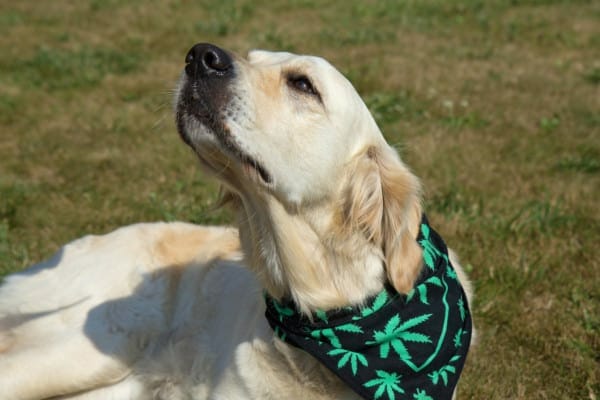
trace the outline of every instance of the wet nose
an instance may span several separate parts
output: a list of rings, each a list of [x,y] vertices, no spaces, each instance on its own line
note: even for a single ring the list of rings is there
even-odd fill
[[[204,76],[224,76],[233,70],[233,58],[225,51],[218,47],[208,43],[199,43],[192,47],[187,54],[185,60],[186,64],[185,71],[189,78],[196,78]]]

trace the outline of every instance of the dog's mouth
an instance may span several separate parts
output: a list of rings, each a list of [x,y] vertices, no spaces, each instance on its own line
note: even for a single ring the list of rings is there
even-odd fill
[[[253,159],[248,156],[243,162],[244,171],[252,177],[257,176],[267,185],[271,185],[273,181],[271,176],[262,165],[257,162]]]
[[[220,152],[229,160],[239,165],[244,174],[252,180],[271,186],[273,180],[272,176],[262,164],[255,158],[243,151],[238,144],[225,123],[213,114],[202,112],[190,112],[189,107],[184,106],[187,102],[180,100],[177,107],[176,120],[178,131],[182,139],[196,152],[202,163],[216,172],[221,171],[229,166],[230,162],[222,163],[224,165],[215,165],[214,151]]]
[[[273,182],[272,176],[256,157],[251,156],[239,145],[227,124],[225,115],[232,116],[228,109],[236,109],[232,104],[234,83],[238,74],[237,67],[234,57],[225,51],[209,44],[198,44],[192,48],[186,57],[186,65],[184,74],[181,79],[176,101],[176,122],[178,131],[184,142],[194,149],[201,161],[216,172],[229,168],[231,161],[240,166],[241,171],[252,180],[270,186]],[[215,164],[214,150],[226,157],[228,161]]]
[[[216,138],[220,145],[220,148],[225,151],[228,155],[241,165],[243,172],[253,180],[257,180],[269,186],[272,184],[273,180],[271,175],[259,161],[242,150],[237,144],[234,138],[226,125],[222,124],[222,129],[211,129],[212,134]]]

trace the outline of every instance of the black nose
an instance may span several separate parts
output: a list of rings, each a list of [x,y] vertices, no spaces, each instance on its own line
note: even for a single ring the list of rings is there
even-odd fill
[[[192,78],[197,78],[201,76],[207,76],[211,75],[224,76],[233,69],[233,61],[230,55],[225,51],[214,45],[206,43],[200,43],[193,46],[189,51],[185,59],[186,65],[185,70],[187,75]]]

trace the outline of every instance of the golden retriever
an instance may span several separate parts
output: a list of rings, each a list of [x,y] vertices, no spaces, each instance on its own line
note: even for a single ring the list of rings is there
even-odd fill
[[[359,309],[390,284],[397,293],[410,295],[424,268],[424,250],[416,240],[422,218],[420,183],[384,139],[370,113],[350,83],[323,58],[253,50],[245,60],[213,45],[199,44],[190,49],[175,95],[176,124],[183,140],[197,153],[203,167],[224,184],[224,198],[238,213],[239,232],[233,228],[196,226],[184,223],[135,224],[102,236],[87,236],[64,246],[51,259],[6,278],[0,290],[0,400],[47,399],[224,399],[357,399],[361,397],[313,356],[279,339],[265,318],[265,298],[288,299],[309,322],[319,310]],[[380,386],[375,398],[401,398],[398,385]],[[472,288],[451,251],[449,258],[469,298]]]

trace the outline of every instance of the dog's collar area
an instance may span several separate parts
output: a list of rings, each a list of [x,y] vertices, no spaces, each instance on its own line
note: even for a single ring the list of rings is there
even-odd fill
[[[390,400],[409,399],[451,399],[467,355],[472,329],[471,320],[467,299],[450,262],[446,246],[437,233],[430,227],[424,215],[417,240],[423,251],[424,270],[413,290],[407,295],[398,294],[391,286],[387,286],[381,293],[367,301],[364,307],[348,307],[336,310],[315,312],[311,319],[300,313],[291,301],[278,301],[266,295],[266,317],[274,332],[280,339],[311,354],[338,376],[357,393],[366,399],[386,399]]]

